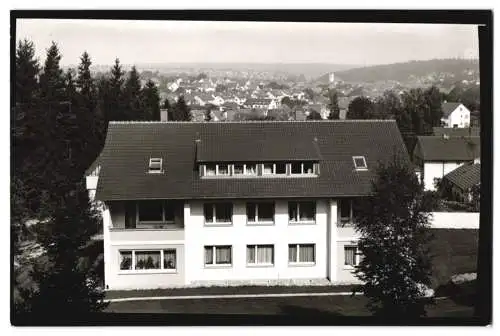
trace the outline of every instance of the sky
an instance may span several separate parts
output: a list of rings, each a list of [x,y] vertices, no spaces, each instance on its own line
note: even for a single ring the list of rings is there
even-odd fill
[[[122,64],[167,63],[317,63],[371,65],[440,58],[478,58],[478,45],[477,26],[469,25],[369,23],[314,23],[268,22],[170,21],[69,20],[52,19],[18,19],[16,26],[16,40],[27,38],[34,42],[39,59],[43,61],[46,50],[53,40],[57,43],[63,56],[60,63],[64,66],[78,64],[80,55],[85,51],[89,53],[94,64],[110,65],[117,56]]]

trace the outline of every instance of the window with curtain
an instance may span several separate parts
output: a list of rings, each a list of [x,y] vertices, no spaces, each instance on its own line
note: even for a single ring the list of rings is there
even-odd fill
[[[163,268],[166,269],[176,269],[176,250],[174,249],[169,249],[167,250],[163,250]]]
[[[205,254],[205,265],[209,266],[210,265],[231,265],[232,261],[232,246],[204,246]]]
[[[232,203],[229,202],[219,203],[204,203],[204,215],[206,224],[216,224],[220,223],[229,224],[232,222]]]
[[[253,175],[253,176],[257,175],[257,165],[255,164],[246,164],[245,167],[245,174],[248,175]]]
[[[244,173],[244,165],[242,164],[234,164],[233,167],[233,174],[236,175],[243,175]]]
[[[315,263],[315,244],[289,244],[289,263],[305,263],[309,264],[311,263]]]
[[[129,271],[137,271],[160,270],[167,270],[171,271],[176,269],[177,260],[176,259],[176,249],[167,249],[163,250],[139,251],[136,250],[120,251],[120,270]]]
[[[263,222],[268,223],[274,221],[274,202],[250,202],[246,204],[247,220],[250,223],[256,223]]]
[[[161,269],[161,251],[135,251],[135,269],[140,270]]]
[[[355,246],[344,246],[344,256],[345,258],[344,265],[349,266],[354,266],[358,265],[357,254],[357,247]]]
[[[218,171],[217,175],[221,175],[225,176],[230,175],[229,165],[227,164],[218,164]]]
[[[314,201],[309,202],[288,202],[289,218],[289,222],[310,222],[315,220],[316,205]]]
[[[285,163],[276,163],[275,166],[275,174],[285,174],[287,173],[286,168],[287,164]]]
[[[120,270],[132,270],[133,265],[132,264],[132,251],[121,251],[120,254]]]
[[[216,165],[214,164],[207,164],[205,167],[205,175],[208,176],[215,176],[216,174]]]
[[[247,264],[252,265],[274,265],[274,245],[247,245]]]

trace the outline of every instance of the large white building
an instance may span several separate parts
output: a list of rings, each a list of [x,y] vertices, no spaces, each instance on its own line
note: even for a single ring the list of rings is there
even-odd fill
[[[106,289],[138,289],[234,282],[246,283],[254,281],[326,279],[334,283],[352,283],[358,281],[352,272],[360,257],[356,247],[358,238],[353,228],[353,204],[362,197],[369,195],[376,165],[393,158],[394,153],[408,162],[408,156],[395,121],[338,121],[197,123],[193,122],[111,122],[99,164],[96,198],[103,202],[105,281]]]

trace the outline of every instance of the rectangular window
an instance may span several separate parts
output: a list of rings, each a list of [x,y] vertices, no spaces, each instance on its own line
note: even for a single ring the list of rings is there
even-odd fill
[[[358,265],[359,263],[357,246],[344,246],[344,265],[347,266],[351,266],[353,267]]]
[[[287,170],[286,168],[287,164],[285,163],[276,163],[275,166],[275,174],[279,175],[283,175],[287,174]]]
[[[177,259],[176,258],[176,249],[166,249],[164,250],[138,251],[139,250],[120,251],[120,270],[131,271],[165,270],[176,270]]]
[[[233,174],[236,175],[243,175],[244,173],[244,165],[242,164],[234,164],[233,167]]]
[[[227,164],[218,164],[217,167],[217,175],[225,176],[229,176],[230,174],[229,165]]]
[[[164,204],[164,221],[167,222],[173,222],[175,221],[176,203],[172,201],[165,201]]]
[[[163,201],[159,200],[154,201],[138,201],[139,215],[139,221],[144,222],[149,222],[147,221],[155,222],[159,222],[163,221]]]
[[[289,263],[296,263],[311,264],[315,263],[315,244],[289,244]]]
[[[214,164],[208,164],[206,165],[205,166],[205,176],[215,176],[216,174],[216,165]]]
[[[289,222],[311,222],[315,221],[315,216],[316,206],[315,202],[311,201],[309,202],[289,202],[288,206],[289,210]]]
[[[206,266],[215,265],[225,265],[227,266],[232,264],[232,246],[205,246],[204,248],[205,258],[204,262]]]
[[[204,208],[205,224],[213,224],[222,223],[227,224],[232,222],[232,203],[226,202],[219,203],[208,203],[204,204]]]
[[[366,161],[364,156],[353,156],[353,160],[354,164],[356,170],[363,170],[367,169],[367,166]]]
[[[247,265],[274,265],[274,245],[247,245]]]
[[[314,174],[314,163],[311,162],[307,162],[302,164],[302,173],[305,174]]]
[[[254,176],[258,175],[257,174],[257,165],[255,164],[245,164],[245,175]]]
[[[174,249],[169,249],[167,250],[163,250],[163,268],[166,269],[176,269],[176,250]]]
[[[299,162],[295,162],[291,163],[291,174],[302,174],[302,164]]]
[[[351,222],[352,216],[352,204],[351,200],[347,199],[343,200],[340,200],[340,220],[342,223],[346,223]]]
[[[247,219],[248,223],[270,223],[274,222],[274,202],[258,202],[256,203],[247,203],[246,207],[247,215]]]
[[[265,175],[272,175],[274,172],[274,164],[270,163],[271,164],[263,164],[263,170],[262,174]]]
[[[162,158],[150,158],[149,165],[149,172],[152,173],[161,173],[162,171]]]

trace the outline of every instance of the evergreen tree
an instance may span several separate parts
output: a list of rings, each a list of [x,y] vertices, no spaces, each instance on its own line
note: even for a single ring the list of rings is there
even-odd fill
[[[157,87],[156,87],[155,83],[150,80],[146,84],[145,88],[143,90],[143,99],[145,107],[145,112],[146,116],[145,120],[151,120],[160,121],[161,119],[160,103],[160,99]]]
[[[107,83],[105,79],[102,79],[100,88],[103,99],[103,111],[106,118],[106,125],[109,121],[116,120],[128,120],[127,116],[124,112],[125,108],[123,91],[124,79],[124,74],[118,58],[117,58],[113,67],[111,70],[111,77]]]
[[[443,114],[441,108],[442,106],[443,96],[439,90],[436,86],[432,86],[426,90],[425,90],[424,94],[425,94],[429,111],[427,115],[428,116],[425,121],[428,126],[429,131],[432,131],[432,127],[441,126],[441,119]]]
[[[126,111],[127,120],[143,120],[147,118],[145,118],[143,109],[144,109],[142,98],[142,90],[138,72],[134,65],[131,70],[128,74],[128,76],[124,86],[124,90],[123,92],[127,110]]]
[[[173,111],[172,116],[174,121],[190,121],[192,120],[192,116],[190,110],[185,101],[183,96],[180,96],[173,108]]]
[[[27,310],[32,313],[45,315],[49,310],[52,317],[76,317],[82,314],[99,311],[105,307],[103,301],[104,295],[102,291],[98,290],[98,277],[87,255],[88,244],[97,230],[99,222],[98,216],[89,203],[88,196],[85,184],[82,180],[76,184],[70,183],[64,183],[58,184],[58,194],[60,203],[49,221],[39,226],[38,239],[45,251],[49,262],[43,265],[37,264],[33,273],[33,277],[38,284],[38,289]]]
[[[403,319],[419,317],[425,315],[425,303],[422,299],[424,286],[430,286],[431,266],[428,247],[429,236],[428,223],[434,200],[430,193],[425,193],[413,171],[395,156],[391,163],[380,166],[377,171],[377,179],[373,184],[373,196],[359,202],[356,208],[356,229],[361,235],[358,246],[363,257],[356,269],[356,275],[363,283],[360,288],[369,301],[368,307],[375,315],[400,321]]]
[[[76,80],[76,84],[78,88],[82,101],[83,105],[87,107],[91,110],[93,109],[95,102],[95,90],[96,90],[92,76],[91,77],[90,67],[92,63],[89,54],[85,51],[80,58],[80,63],[78,67],[78,75]]]
[[[205,113],[204,120],[207,121],[207,122],[212,121],[212,111],[211,107],[207,107]]]
[[[40,68],[38,61],[35,57],[35,48],[33,42],[26,40],[19,41],[16,51],[15,70],[15,102],[23,104],[32,103],[37,95],[38,85],[38,79]]]
[[[339,119],[340,113],[340,109],[338,103],[338,94],[337,92],[334,88],[333,90],[329,90],[328,95],[329,100],[328,107],[330,111],[328,118],[328,119],[332,120]]]
[[[57,44],[53,41],[52,44],[47,51],[47,56],[44,63],[43,72],[40,76],[40,89],[42,98],[46,104],[54,104],[59,101],[63,101],[65,87],[63,71],[60,67],[61,56]]]
[[[165,98],[162,108],[167,110],[167,115],[168,121],[172,121],[173,119],[173,106],[171,106],[171,105],[168,98]]]
[[[306,119],[309,120],[322,120],[321,114],[318,112],[314,110],[312,110],[309,115],[308,115]]]
[[[374,116],[374,105],[372,101],[366,97],[362,96],[356,98],[352,100],[348,107],[347,115],[347,119],[372,119]]]

